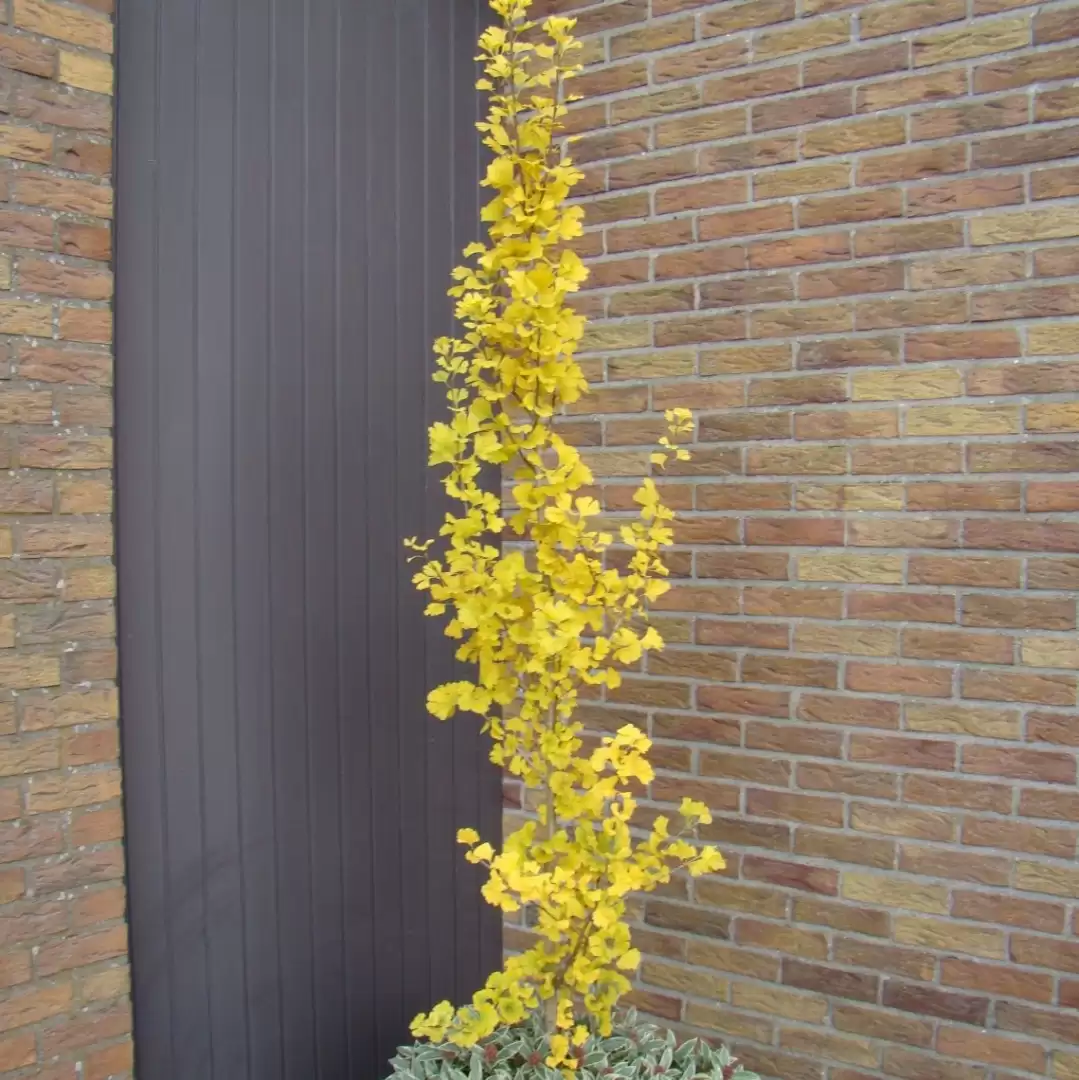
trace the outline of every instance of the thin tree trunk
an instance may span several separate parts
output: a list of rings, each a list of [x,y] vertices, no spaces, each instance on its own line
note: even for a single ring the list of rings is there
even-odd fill
[[[548,775],[544,788],[545,807],[546,811],[545,832],[547,841],[552,840],[556,832],[555,809],[554,795]],[[551,1034],[555,1032],[557,1024],[557,993],[558,987],[556,982],[554,989],[555,993],[544,1004],[544,1018],[546,1031]],[[549,710],[549,725],[552,731],[554,726],[556,713],[553,703]]]

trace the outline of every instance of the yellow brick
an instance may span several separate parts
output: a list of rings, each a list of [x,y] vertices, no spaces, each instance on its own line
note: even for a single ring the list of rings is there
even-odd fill
[[[897,654],[897,632],[890,629],[833,626],[806,624],[797,628],[795,634],[795,652],[830,653],[871,656],[891,656]]]
[[[0,289],[9,290],[12,285],[12,262],[10,254],[2,254],[0,257]]]
[[[60,768],[60,744],[59,735],[48,734],[43,736],[33,737],[17,737],[0,741],[0,776],[9,776],[22,775],[56,769]]]
[[[852,377],[852,400],[867,401],[944,398],[960,395],[962,387],[962,377],[958,371],[951,369],[891,371],[875,371],[855,372]]]
[[[648,475],[651,467],[649,451],[622,451],[610,452],[600,451],[598,452],[582,452],[582,458],[596,477],[636,476]]]
[[[843,44],[850,40],[850,17],[846,13],[800,22],[794,26],[758,33],[754,41],[754,59],[758,61],[811,50]]]
[[[1018,406],[927,406],[910,408],[906,415],[906,435],[947,435],[1011,434],[1018,433],[1020,415]]]
[[[128,995],[130,988],[129,970],[125,965],[94,972],[78,978],[79,998],[82,1002],[105,1001]]]
[[[912,290],[925,290],[1020,281],[1025,278],[1027,256],[1022,252],[1007,251],[995,253],[979,253],[945,257],[932,257],[916,261],[910,265],[910,277]]]
[[[769,1043],[772,1037],[772,1021],[748,1014],[735,1013],[724,1005],[719,1008],[687,1000],[684,1015],[685,1022],[695,1027],[708,1029],[719,1033],[728,1038],[747,1038],[760,1042]]]
[[[802,139],[804,157],[814,157],[849,153],[861,150],[901,144],[906,140],[905,122],[901,116],[880,116],[859,118],[834,124],[828,124],[809,129]]]
[[[0,301],[0,333],[52,337],[52,309],[51,305],[37,304],[26,301]]]
[[[848,163],[803,166],[784,170],[771,170],[755,175],[753,182],[754,197],[758,199],[774,198],[844,189],[850,186],[851,168]]]
[[[702,351],[700,358],[700,374],[731,374],[789,370],[792,366],[792,353],[789,345],[773,345],[771,346],[748,346]]]
[[[1031,355],[1043,355],[1062,356],[1079,352],[1079,323],[1070,323],[1066,324],[1051,324],[1033,325],[1027,328],[1027,353]]]
[[[749,451],[747,465],[749,473],[755,475],[844,475],[847,471],[847,451],[845,446],[827,445],[823,446],[808,445],[804,446],[753,448]]]
[[[859,17],[860,37],[864,39],[918,29],[930,25],[962,19],[966,13],[964,0],[900,0],[896,3],[876,4],[862,10]]]
[[[588,326],[580,345],[580,351],[615,350],[651,346],[652,326],[647,322],[630,322],[628,323],[595,324]]]
[[[914,40],[914,67],[938,64],[990,54],[1023,47],[1030,43],[1031,35],[1030,20],[1028,16],[1023,16],[967,26],[957,29],[930,33]]]
[[[53,138],[51,134],[39,131],[33,128],[10,124],[2,124],[0,128],[0,156],[19,160],[43,163],[51,163],[53,151]]]
[[[62,592],[64,600],[71,601],[111,598],[116,595],[115,569],[110,566],[80,566],[68,568],[65,572]]]
[[[67,51],[61,51],[59,55],[59,81],[77,87],[102,94],[111,95],[113,91],[113,65],[112,61]]]
[[[694,374],[696,358],[692,350],[676,351],[636,354],[612,358],[608,365],[609,379],[614,380],[661,378]]]
[[[52,697],[27,698],[23,708],[22,731],[32,731],[62,727],[68,727],[116,719],[119,713],[118,694],[114,687],[71,692]]]
[[[575,60],[586,67],[606,62],[606,44],[602,36],[597,36],[584,39],[582,49],[575,55]]]
[[[782,1031],[780,1044],[782,1048],[806,1055],[817,1060],[825,1059],[879,1069],[879,1051],[870,1039],[852,1036],[836,1035],[823,1030],[807,1028],[791,1028]],[[844,1070],[833,1070],[835,1074],[844,1075]]]
[[[949,899],[947,886],[910,882],[891,875],[881,875],[852,871],[843,873],[841,893],[844,898],[892,908],[912,910],[932,914],[947,915],[949,911]]]
[[[828,485],[799,485],[796,494],[796,507],[800,510],[902,510],[904,505],[903,484],[832,484]]]
[[[737,1008],[766,1013],[809,1023],[822,1023],[827,1014],[828,1004],[823,998],[750,983],[735,982],[732,987],[732,1004]]]
[[[1031,666],[1051,668],[1079,669],[1079,636],[1073,635],[1066,637],[1034,636],[1021,639],[1020,644],[1022,663]]]
[[[29,810],[33,813],[42,813],[109,801],[120,797],[121,789],[119,769],[111,768],[106,770],[84,771],[69,774],[48,774],[34,779],[28,790],[27,801]]]
[[[1079,431],[1079,402],[1053,402],[1041,404],[1032,404],[1027,407],[1026,424],[1028,432],[1072,432]]]
[[[1079,1080],[1079,1054],[1068,1053],[1063,1051],[1054,1051],[1053,1056],[1053,1063],[1052,1076],[1057,1080]]]
[[[1079,868],[1072,866],[1056,865],[1035,862],[1019,861],[1016,868],[1015,887],[1024,891],[1043,893],[1072,898],[1079,898]]]
[[[1059,206],[1048,208],[1015,213],[972,218],[970,222],[971,240],[975,246],[1010,243],[1020,243],[1039,240],[1079,236],[1079,206]]]
[[[945,921],[909,916],[896,916],[893,925],[893,937],[897,943],[946,951],[964,953],[990,959],[1006,959],[1005,937],[1001,931],[979,926],[969,926],[950,920]]]
[[[908,730],[921,732],[965,734],[989,738],[1008,739],[1017,739],[1021,737],[1022,727],[1018,712],[970,707],[948,704],[920,704],[911,702],[906,705],[906,726]]]
[[[53,686],[58,685],[60,680],[59,662],[56,658],[38,654],[24,654],[20,655],[0,655],[0,689],[13,690]]]
[[[797,580],[805,581],[861,582],[887,584],[901,584],[903,580],[903,557],[896,555],[837,555],[806,555],[797,559]]]
[[[893,836],[940,840],[953,839],[956,827],[954,818],[948,811],[931,811],[899,808],[869,803],[853,804],[850,811],[850,826],[857,831]]]
[[[692,968],[649,960],[641,966],[640,975],[642,981],[653,986],[714,1000],[725,1000],[729,986],[729,980]]]
[[[5,649],[14,647],[16,643],[15,630],[15,618],[14,614],[6,614],[0,618],[0,647]]]
[[[113,50],[113,27],[109,19],[47,0],[14,0],[14,22],[16,26],[55,39],[85,46],[110,54]]]

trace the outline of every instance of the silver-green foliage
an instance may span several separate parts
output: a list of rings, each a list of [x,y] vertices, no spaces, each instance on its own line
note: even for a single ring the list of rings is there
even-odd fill
[[[740,1066],[725,1047],[714,1048],[699,1038],[679,1044],[672,1033],[638,1022],[632,1009],[624,1015],[609,1038],[594,1033],[577,1053],[577,1080],[705,1080],[760,1080],[757,1076]],[[502,1028],[476,1046],[463,1048],[447,1043],[423,1042],[401,1048],[392,1063],[393,1080],[564,1080],[563,1070],[546,1066],[549,1036],[538,1016],[521,1025]]]

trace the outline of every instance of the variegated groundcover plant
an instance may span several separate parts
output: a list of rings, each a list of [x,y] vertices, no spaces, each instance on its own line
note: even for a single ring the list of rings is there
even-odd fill
[[[609,1036],[592,1035],[572,1052],[577,1080],[743,1080],[758,1080],[757,1076],[741,1067],[725,1048],[714,1048],[703,1040],[693,1039],[679,1045],[673,1034],[639,1022],[633,1010],[627,1010]],[[563,1070],[545,1064],[549,1051],[549,1035],[538,1015],[522,1025],[503,1029],[474,1047],[464,1048],[448,1043],[423,1043],[401,1049],[392,1063],[394,1080],[563,1080]]]

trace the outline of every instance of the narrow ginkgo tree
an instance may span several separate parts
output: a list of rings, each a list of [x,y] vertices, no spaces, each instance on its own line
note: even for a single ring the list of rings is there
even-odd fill
[[[467,1046],[539,1010],[551,1032],[549,1066],[572,1061],[571,1048],[594,1030],[609,1035],[613,1009],[639,962],[626,921],[626,897],[664,883],[680,867],[697,876],[723,867],[719,852],[690,841],[697,823],[711,820],[705,806],[686,799],[676,828],[662,815],[647,829],[634,828],[635,792],[651,781],[650,741],[631,725],[598,743],[586,741],[575,713],[582,687],[618,687],[621,669],[664,645],[648,618],[648,605],[668,589],[661,551],[672,543],[671,515],[650,478],[636,492],[637,513],[603,527],[598,501],[586,493],[594,478],[578,451],[561,438],[553,421],[564,405],[578,401],[589,389],[575,356],[584,321],[567,302],[588,274],[570,243],[582,233],[582,210],[566,202],[581,175],[566,155],[558,132],[566,110],[565,82],[580,68],[571,18],[528,19],[529,0],[491,0],[500,21],[479,39],[484,75],[476,85],[489,96],[489,111],[479,130],[493,156],[483,182],[494,194],[483,210],[487,240],[467,247],[452,288],[460,334],[437,341],[435,381],[445,384],[450,416],[429,428],[430,458],[456,508],[446,516],[438,541],[407,541],[422,564],[413,582],[430,596],[426,614],[443,619],[459,660],[472,664],[473,677],[432,689],[428,709],[443,721],[460,712],[478,714],[491,738],[491,759],[536,792],[536,815],[498,849],[469,828],[458,834],[470,861],[488,867],[485,900],[506,912],[533,910],[536,944],[492,975],[471,1001],[458,1008],[445,1001],[413,1023],[414,1035]],[[686,454],[674,441],[693,429],[688,412],[667,413],[671,431],[651,458],[655,468]],[[494,467],[509,479],[506,503],[485,482]]]

